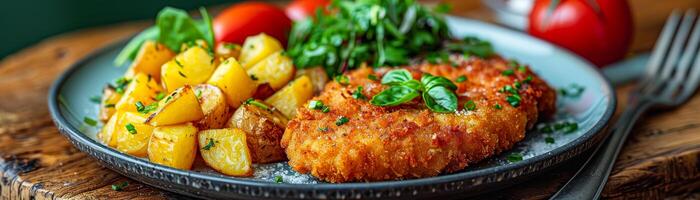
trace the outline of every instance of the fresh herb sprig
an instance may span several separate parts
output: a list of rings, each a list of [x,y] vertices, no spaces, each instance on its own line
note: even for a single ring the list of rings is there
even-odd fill
[[[427,73],[423,75],[420,81],[414,80],[410,72],[404,69],[396,69],[388,72],[382,79],[381,83],[390,87],[376,95],[370,100],[371,104],[379,106],[395,106],[410,101],[416,97],[421,96],[427,107],[431,110],[437,112],[454,112],[457,108],[457,97],[454,91],[458,88],[454,83],[445,77],[437,76],[433,76]]]

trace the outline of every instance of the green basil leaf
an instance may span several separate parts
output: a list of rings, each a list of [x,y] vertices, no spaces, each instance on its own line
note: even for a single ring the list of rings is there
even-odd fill
[[[183,10],[170,7],[167,7],[160,11],[157,17],[156,24],[160,31],[158,41],[174,51],[179,52],[181,44],[195,41],[198,39],[205,39],[208,37],[199,29],[199,25]]]
[[[423,86],[419,81],[415,80],[408,80],[410,81],[403,82],[398,85],[403,86],[409,87],[415,90],[419,91],[423,91]]]
[[[435,87],[441,86],[447,88],[451,90],[456,90],[457,86],[450,80],[444,77],[430,75],[432,74],[424,73],[421,79],[421,82],[424,86],[425,90],[429,90]]]
[[[457,98],[454,92],[443,86],[436,86],[423,93],[423,98],[427,107],[432,110],[436,112],[443,112],[441,113],[450,112],[455,112],[457,108]]]
[[[371,99],[370,103],[374,105],[381,106],[395,106],[405,102],[407,102],[413,99],[419,95],[419,92],[411,87],[398,85],[400,86],[392,86],[376,95]]]
[[[203,23],[199,23],[199,24],[204,24],[199,26],[204,28],[200,28],[200,31],[205,34],[203,34],[205,40],[209,46],[210,49],[215,49],[214,44],[214,34],[212,22],[212,19],[205,8],[200,6],[199,10],[202,17],[202,19]]]
[[[121,66],[125,64],[127,60],[133,60],[136,56],[141,46],[145,41],[150,40],[157,40],[159,35],[159,30],[157,26],[153,26],[146,29],[140,33],[130,40],[128,44],[122,49],[113,62],[115,66]]]
[[[397,84],[411,80],[413,80],[412,76],[410,72],[404,69],[397,69],[387,72],[382,78],[382,79],[381,83],[387,85],[393,85]]]

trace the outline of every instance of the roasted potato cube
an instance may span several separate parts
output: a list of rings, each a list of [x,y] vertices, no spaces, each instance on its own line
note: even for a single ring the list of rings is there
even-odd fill
[[[301,106],[302,106],[312,97],[313,93],[313,87],[310,79],[306,76],[301,76],[283,88],[264,101],[280,110],[287,118],[292,119],[296,114],[296,109]]]
[[[240,45],[231,43],[221,42],[220,43],[215,46],[217,46],[215,50],[215,56],[216,58],[221,60],[225,60],[229,58],[239,58],[242,47]]]
[[[109,120],[111,116],[115,113],[116,109],[115,108],[116,104],[118,103],[122,96],[122,95],[116,92],[114,87],[110,86],[111,85],[107,85],[103,88],[102,99],[101,97],[99,112],[100,120],[104,122],[105,121]]]
[[[184,85],[184,86],[174,91],[158,103],[159,106],[154,113],[149,116],[145,122],[153,126],[173,125],[188,122],[197,121],[203,118],[204,115],[195,93],[193,89],[188,85]]]
[[[325,71],[322,67],[314,67],[312,68],[298,69],[295,74],[295,78],[298,78],[305,75],[309,77],[312,83],[313,87],[314,94],[319,94],[324,88],[329,79]]]
[[[272,88],[276,90],[282,87],[290,81],[294,75],[294,68],[292,60],[288,57],[283,55],[281,51],[279,51],[270,55],[248,69],[247,73],[252,77],[256,77],[258,83],[269,83]]]
[[[179,169],[190,169],[194,161],[197,151],[196,136],[198,129],[191,123],[166,126],[158,127],[154,129],[148,144],[148,156],[150,161],[159,164]]]
[[[237,108],[244,101],[252,96],[257,86],[255,82],[250,77],[235,59],[229,58],[221,63],[209,80],[208,83],[215,86],[219,87],[226,96],[226,100],[231,107]]]
[[[137,112],[136,102],[140,102],[144,105],[148,105],[154,102],[157,94],[163,90],[158,83],[151,77],[143,73],[137,73],[131,80],[125,90],[123,95],[120,99],[115,106],[117,110],[129,112]]]
[[[253,163],[265,163],[286,160],[286,155],[284,150],[280,145],[280,141],[285,130],[288,120],[283,114],[271,107],[259,101],[256,102],[264,105],[255,104],[244,104],[235,111],[227,126],[233,128],[238,128],[246,132],[247,144],[250,151],[251,157]]]
[[[210,56],[206,50],[198,46],[194,46],[189,48],[175,57],[175,58],[161,66],[162,81],[163,85],[168,92],[171,92],[185,85],[194,85],[206,82],[215,70],[214,58]]]
[[[253,36],[248,37],[244,42],[240,55],[239,60],[242,66],[246,69],[248,69],[254,65],[268,56],[276,52],[283,50],[282,46],[278,40],[264,33],[260,33],[260,34]]]
[[[146,157],[147,155],[148,142],[151,135],[153,131],[154,127],[144,123],[146,117],[139,113],[130,112],[126,112],[121,118],[118,123],[117,142],[117,148],[118,150],[131,155],[141,157]]]
[[[142,45],[137,55],[132,63],[130,68],[134,69],[135,72],[141,72],[152,76],[155,80],[159,82],[161,73],[160,74],[161,67],[163,64],[171,60],[176,54],[168,48],[161,44],[154,41],[145,41]]]
[[[225,129],[215,129],[200,131],[198,134],[198,140],[200,152],[201,155],[206,164],[221,173],[233,176],[248,176],[252,175],[253,171],[245,132],[239,129],[231,128]]]
[[[97,136],[98,138],[102,143],[111,147],[116,147],[117,145],[119,127],[117,127],[121,124],[118,124],[122,117],[124,113],[122,112],[115,112],[109,119],[102,128],[100,132],[99,132]]]
[[[195,94],[198,98],[199,103],[203,112],[204,116],[201,120],[195,122],[194,125],[201,130],[212,129],[218,129],[223,128],[226,124],[228,119],[231,115],[231,109],[228,105],[225,98],[224,94],[218,87],[208,84],[201,84],[194,87]]]

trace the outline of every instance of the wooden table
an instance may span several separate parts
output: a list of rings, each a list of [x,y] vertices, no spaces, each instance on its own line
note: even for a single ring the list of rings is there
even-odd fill
[[[93,159],[75,149],[55,128],[48,114],[46,99],[47,91],[53,80],[69,66],[96,49],[125,38],[146,27],[148,22],[134,22],[82,30],[53,37],[9,56],[0,62],[0,178],[0,199],[47,199],[60,198],[101,199],[105,198],[164,199],[179,196],[131,180],[101,166]],[[700,97],[696,96],[687,104],[677,109],[651,114],[644,118],[634,130],[617,161],[612,174],[605,188],[604,196],[613,199],[656,199],[660,198],[679,199],[700,199]],[[631,0],[636,30],[632,53],[647,51],[652,47],[666,17],[673,8],[700,8],[700,0]],[[529,181],[501,191],[478,197],[482,199],[542,199],[548,197],[570,177],[581,164],[581,159],[576,159],[546,174],[536,177]],[[494,18],[477,0],[447,0],[455,3],[453,14],[490,21]],[[620,103],[617,111],[624,107],[625,94],[632,87],[624,86],[618,88]],[[111,190],[111,185],[129,180],[129,186],[119,192]]]

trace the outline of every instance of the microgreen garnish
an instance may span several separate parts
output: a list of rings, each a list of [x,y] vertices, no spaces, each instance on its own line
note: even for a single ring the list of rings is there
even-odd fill
[[[568,87],[562,88],[559,89],[559,94],[564,97],[577,98],[581,96],[585,90],[585,87],[574,83],[575,84],[570,84]]]
[[[111,189],[115,191],[121,191],[126,187],[130,184],[129,183],[128,181],[126,181],[116,184],[111,185]]]
[[[349,83],[349,78],[347,76],[343,75],[337,75],[339,76],[335,76],[334,80],[338,83],[342,85],[348,85]]]
[[[336,126],[340,126],[350,121],[349,120],[347,117],[343,116],[342,116],[335,121]]]
[[[93,96],[91,96],[90,99],[90,101],[94,103],[99,104],[101,103],[101,97],[97,95]]]
[[[204,150],[209,150],[214,147],[216,142],[213,138],[209,138],[208,143],[203,147],[201,148]]]
[[[83,122],[87,124],[88,125],[93,126],[93,127],[97,125],[97,121],[93,119],[88,117],[84,117]]]
[[[464,105],[464,108],[469,111],[472,111],[476,109],[476,103],[472,100],[467,101]]]
[[[289,36],[288,52],[297,68],[306,68],[316,66],[323,66],[327,73],[331,77],[348,70],[356,68],[367,62],[372,66],[395,66],[408,64],[410,60],[423,52],[434,52],[442,49],[446,52],[457,53],[472,52],[477,55],[491,55],[493,50],[490,44],[472,39],[458,40],[453,40],[450,35],[447,24],[440,14],[422,6],[416,1],[339,1],[330,5],[330,9],[338,12],[320,12],[313,18],[308,18],[295,23]],[[446,11],[447,6],[440,6],[438,11]]]
[[[431,110],[437,112],[454,112],[457,108],[457,98],[454,91],[457,87],[449,79],[438,76],[433,76],[427,73],[423,75],[420,81],[414,80],[410,72],[404,69],[398,69],[387,72],[382,79],[382,84],[391,86],[374,96],[370,102],[371,104],[379,106],[395,106],[409,101],[421,95],[427,107]]]
[[[463,75],[462,75],[456,78],[458,79],[454,80],[456,81],[454,82],[461,83],[467,80],[467,77]]]
[[[275,175],[274,181],[277,183],[283,183],[283,177],[279,175],[277,175],[276,177]]]
[[[262,109],[270,111],[271,110],[270,107],[263,103],[252,98],[248,98],[244,103],[246,105],[253,105]]]
[[[137,130],[133,124],[129,123],[125,125],[125,127],[130,134],[137,134]]]
[[[522,154],[517,152],[514,152],[510,154],[505,158],[510,162],[516,162],[521,161],[523,160],[523,156]]]
[[[358,99],[363,100],[367,98],[367,97],[362,94],[363,87],[362,86],[358,86],[356,90],[352,93],[352,96],[354,99]]]

